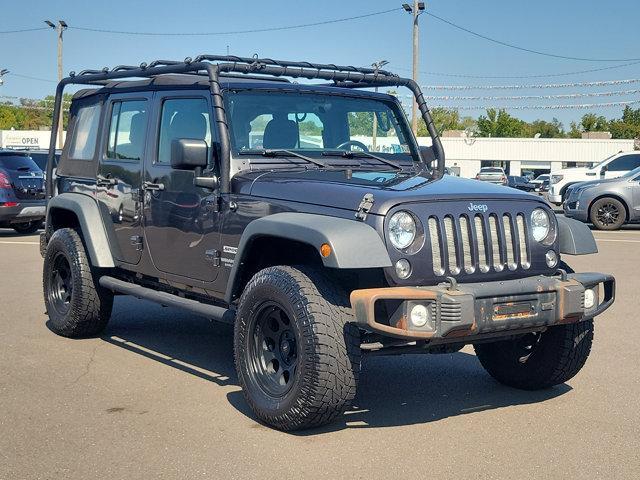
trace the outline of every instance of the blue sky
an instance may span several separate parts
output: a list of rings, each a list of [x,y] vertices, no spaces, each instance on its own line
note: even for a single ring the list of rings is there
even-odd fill
[[[130,36],[72,30],[65,32],[65,71],[138,63],[158,58],[178,59],[203,53],[225,53],[228,44],[231,53],[250,56],[255,53],[267,57],[365,65],[382,58],[389,61],[389,69],[410,76],[411,56],[411,17],[401,10],[374,17],[295,30],[218,36]],[[0,31],[41,26],[44,19],[63,19],[71,26],[133,31],[195,32],[241,30],[300,24],[358,15],[399,7],[403,1],[376,0],[360,1],[245,0],[241,2],[206,0],[112,0],[105,2],[71,0],[3,1]],[[578,57],[623,59],[640,57],[639,2],[633,0],[603,1],[575,0],[525,2],[521,1],[433,0],[427,2],[427,9],[437,15],[470,29],[503,41],[546,52]],[[420,71],[495,76],[558,74],[617,65],[629,62],[589,62],[544,57],[503,47],[465,33],[428,16],[421,16]],[[51,79],[56,79],[56,47],[54,31],[43,31],[1,35],[0,68],[9,68],[13,73]],[[541,84],[640,78],[639,64],[598,72],[527,79],[470,79],[421,74],[420,84],[458,85]],[[579,88],[453,92],[429,92],[433,95],[505,96],[584,93],[640,89],[640,83],[634,84]],[[640,95],[634,93],[623,96],[570,99],[502,101],[497,100],[448,102],[453,105],[507,105],[593,103],[640,99]],[[0,95],[42,97],[52,92],[55,84],[8,75],[0,89]],[[525,119],[557,117],[566,124],[584,114],[582,110],[513,110],[513,114]],[[609,117],[619,117],[622,107],[592,109]],[[470,111],[476,117],[481,111]]]

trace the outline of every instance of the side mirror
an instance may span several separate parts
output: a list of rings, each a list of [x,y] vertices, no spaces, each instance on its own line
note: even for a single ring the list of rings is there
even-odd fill
[[[608,169],[606,165],[602,167],[600,172],[600,176],[604,176],[606,172]]]
[[[419,152],[421,159],[427,166],[431,168],[433,163],[435,159],[435,155],[433,151],[432,147],[426,146],[420,146],[419,148]]]
[[[208,161],[207,155],[208,149],[206,142],[204,140],[190,139],[182,138],[184,139],[174,139],[171,144],[171,167],[175,169],[188,170],[192,170],[206,168]]]

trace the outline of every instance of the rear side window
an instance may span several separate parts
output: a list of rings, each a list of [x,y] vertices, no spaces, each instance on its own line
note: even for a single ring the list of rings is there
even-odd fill
[[[610,171],[629,171],[634,169],[640,166],[640,155],[635,154],[631,154],[620,157],[610,162],[607,169]]]
[[[0,158],[0,167],[4,168],[8,170],[19,171],[39,171],[40,169],[36,163],[28,156],[16,155],[2,155]]]
[[[109,138],[107,148],[106,157],[110,159],[128,161],[140,161],[144,152],[147,123],[147,102],[144,100],[136,100],[134,101],[120,101],[112,103],[112,108],[109,131]]]
[[[69,158],[76,160],[92,160],[94,156],[95,152],[97,135],[101,108],[99,103],[81,108],[77,112],[75,126],[69,149]]]
[[[204,98],[183,98],[181,99],[168,99],[164,101],[162,108],[157,163],[162,164],[170,164],[171,156],[171,143],[177,139],[191,139],[204,140],[209,148],[211,144],[211,131],[208,104]]]

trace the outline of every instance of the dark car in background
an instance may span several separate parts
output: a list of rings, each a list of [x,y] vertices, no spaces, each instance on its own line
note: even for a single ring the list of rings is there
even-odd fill
[[[626,223],[640,223],[640,166],[622,176],[617,178],[583,182],[569,186],[566,192],[566,200],[563,207],[566,216],[585,222],[590,222],[599,230],[616,230]]]
[[[521,176],[507,176],[507,186],[518,189],[523,191],[530,192],[534,191],[536,187],[535,184],[531,183],[528,178]]]
[[[12,228],[19,233],[33,233],[39,229],[45,217],[45,185],[43,171],[30,156],[28,152],[0,149],[0,227]]]

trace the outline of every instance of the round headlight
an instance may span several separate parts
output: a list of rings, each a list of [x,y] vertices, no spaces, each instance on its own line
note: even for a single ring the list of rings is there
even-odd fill
[[[416,223],[412,215],[405,211],[399,211],[392,215],[389,221],[388,227],[389,237],[392,244],[396,249],[402,250],[410,246],[416,237],[417,231]]]
[[[552,228],[551,224],[551,220],[547,212],[540,208],[537,208],[532,211],[531,216],[531,225],[532,235],[534,239],[538,242],[543,242],[550,235]]]

